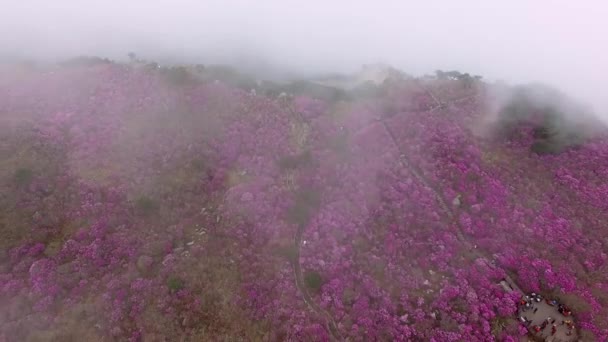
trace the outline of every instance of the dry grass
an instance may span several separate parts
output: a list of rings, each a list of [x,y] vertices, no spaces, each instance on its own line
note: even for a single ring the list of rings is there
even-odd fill
[[[111,341],[105,334],[106,333],[100,325],[96,327],[99,309],[99,305],[92,298],[81,302],[68,309],[61,309],[55,316],[56,322],[47,329],[43,330],[32,329],[26,332],[24,341],[31,342],[78,342],[83,341],[100,342]]]

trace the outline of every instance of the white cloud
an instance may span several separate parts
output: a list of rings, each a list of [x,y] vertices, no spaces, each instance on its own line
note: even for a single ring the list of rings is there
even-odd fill
[[[325,70],[345,71],[369,62],[386,62],[415,74],[441,69],[458,69],[515,82],[538,80],[554,84],[603,108],[608,108],[608,101],[604,95],[604,78],[608,73],[608,20],[608,3],[603,1],[525,0],[498,1],[460,0],[393,1],[389,0],[362,1],[326,0],[291,1],[265,0],[252,1],[238,0],[132,0],[128,1],[108,0],[24,0],[8,2],[2,5],[3,18],[0,22],[0,54],[36,56],[43,59],[86,54],[121,57],[132,50],[151,57],[169,56],[185,60],[230,61],[228,57],[255,56],[280,65],[306,72]]]

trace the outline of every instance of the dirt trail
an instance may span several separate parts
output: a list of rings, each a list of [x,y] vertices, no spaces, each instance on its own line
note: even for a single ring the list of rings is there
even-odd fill
[[[302,296],[304,301],[312,311],[325,318],[325,326],[330,335],[332,341],[340,341],[344,340],[339,331],[336,323],[333,317],[326,311],[317,305],[308,291],[305,284],[300,261],[300,251],[302,244],[302,236],[307,226],[300,224],[294,237],[295,256],[292,261],[292,265],[294,273],[295,284]],[[305,122],[301,116],[290,104],[286,104],[287,110],[289,110],[292,116],[300,122]]]
[[[294,241],[296,248],[296,254],[293,263],[294,274],[297,288],[301,293],[306,304],[314,311],[326,319],[326,327],[330,334],[333,340],[341,341],[343,339],[332,316],[326,311],[319,307],[314,301],[308,292],[304,282],[300,262],[300,247],[302,244],[302,236],[305,229],[305,225],[299,225]]]

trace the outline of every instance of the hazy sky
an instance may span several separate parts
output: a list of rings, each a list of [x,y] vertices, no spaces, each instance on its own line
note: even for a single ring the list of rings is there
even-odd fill
[[[608,74],[608,2],[601,0],[510,0],[506,1],[474,0],[363,1],[321,0],[292,1],[286,0],[198,0],[53,0],[4,0],[0,14],[0,55],[52,58],[86,54],[93,54],[116,58],[125,56],[129,50],[145,57],[169,57],[191,61],[214,62],[256,58],[301,72],[332,71],[349,71],[364,63],[386,62],[412,74],[419,74],[439,69],[457,69],[514,82],[537,80],[547,82],[608,108],[604,79]]]

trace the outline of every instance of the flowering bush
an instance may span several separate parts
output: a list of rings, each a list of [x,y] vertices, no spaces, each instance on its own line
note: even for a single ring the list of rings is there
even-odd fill
[[[607,253],[608,191],[608,141],[602,133],[578,147],[551,156],[529,153],[537,132],[525,121],[517,125],[517,134],[499,138],[479,134],[488,84],[444,80],[400,80],[384,86],[382,93],[342,102],[305,96],[272,99],[223,84],[199,80],[185,68],[158,69],[107,63],[84,63],[48,70],[1,70],[0,83],[0,340],[103,338],[134,341],[188,338],[206,340],[397,340],[461,341],[516,340],[525,332],[513,322],[518,300],[518,292],[504,292],[499,281],[510,278],[523,290],[552,293],[569,298],[582,334],[608,339]]]

